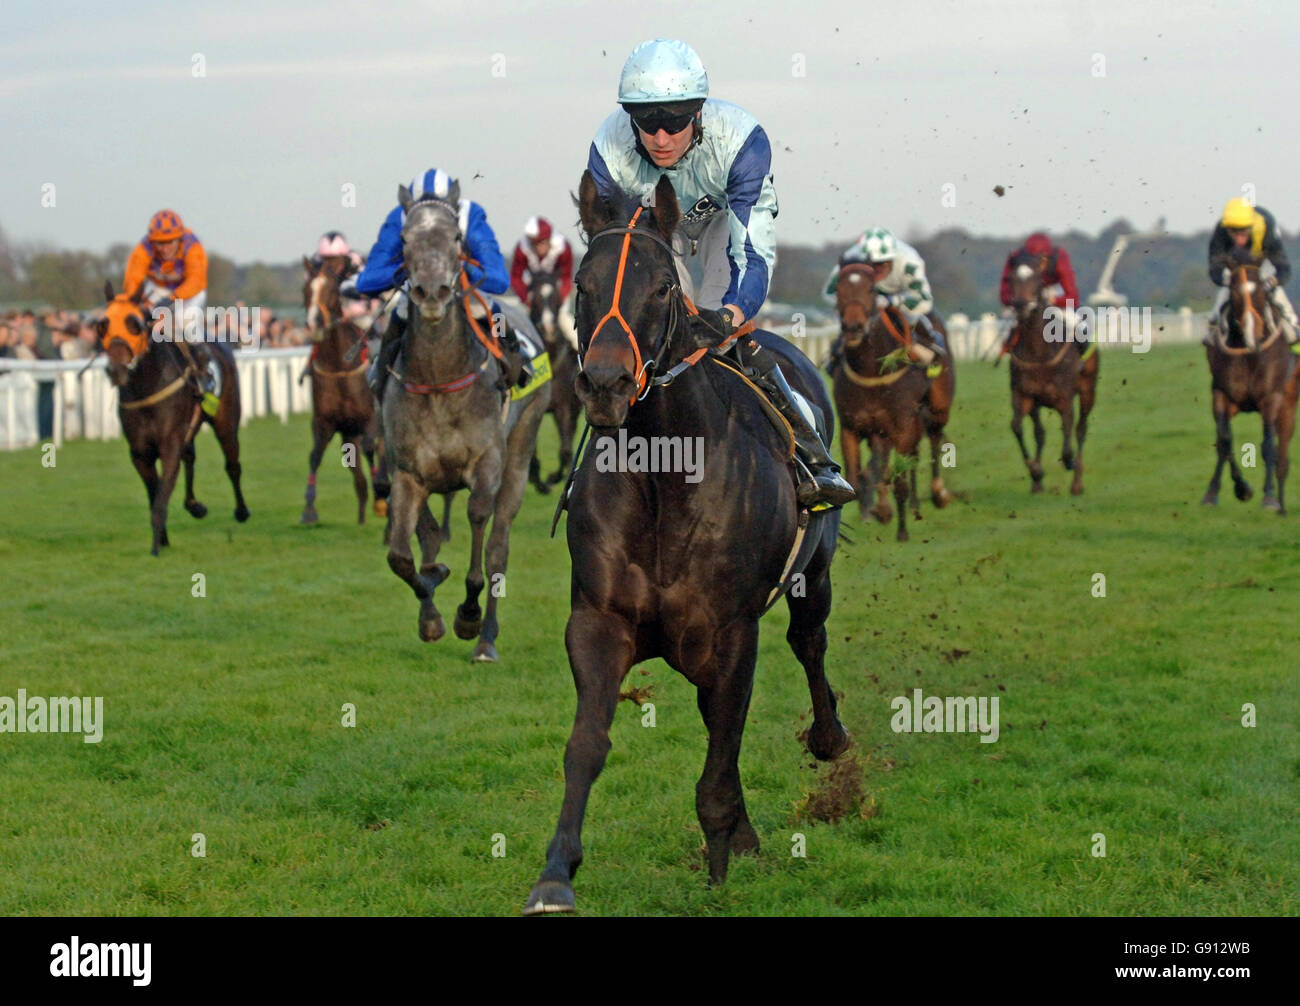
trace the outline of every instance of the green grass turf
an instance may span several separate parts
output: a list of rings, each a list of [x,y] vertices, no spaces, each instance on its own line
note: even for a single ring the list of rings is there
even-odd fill
[[[832,825],[800,818],[797,807],[827,779],[795,740],[810,706],[802,673],[784,643],[784,605],[764,619],[755,692],[740,762],[750,814],[765,846],[760,856],[735,859],[725,888],[708,888],[692,801],[706,743],[690,685],[659,661],[633,670],[628,683],[653,687],[657,726],[645,728],[637,706],[620,703],[609,762],[592,795],[576,892],[584,914],[1295,914],[1300,907],[1300,677],[1296,672],[1297,522],[1259,509],[1262,468],[1249,472],[1257,500],[1198,506],[1212,466],[1212,432],[1203,352],[1192,347],[1106,353],[1087,456],[1086,496],[1071,498],[1059,457],[1059,424],[1049,423],[1047,492],[1035,498],[1010,434],[1006,368],[964,364],[951,434],[958,453],[948,484],[967,499],[914,524],[910,544],[850,514],[836,566],[828,669],[865,770],[866,808]],[[546,537],[555,498],[529,495],[515,529],[497,666],[469,664],[470,642],[418,642],[415,598],[387,569],[377,520],[354,524],[352,488],[335,445],[320,473],[320,527],[298,527],[309,442],[307,419],[254,421],[241,439],[251,521],[239,526],[213,438],[201,435],[198,489],[211,514],[196,522],[172,499],[169,551],[152,559],[144,493],[122,443],[67,443],[49,470],[36,449],[0,455],[3,659],[0,694],[103,695],[106,732],[97,746],[72,735],[0,735],[0,912],[7,914],[509,914],[518,912],[541,867],[562,795],[562,755],[575,700],[563,644],[569,581],[564,537]],[[998,696],[1002,736],[892,733],[890,700],[919,686],[929,695]],[[454,570],[438,601],[449,622],[467,564],[463,495],[445,557]],[[1254,416],[1237,420],[1238,441],[1260,439]],[[542,456],[553,465],[554,429],[547,419]],[[356,703],[357,727],[341,727],[341,705]],[[194,572],[206,576],[206,598],[190,596]],[[806,859],[790,855],[795,832],[806,835]],[[193,833],[206,836],[206,858],[190,855]],[[1090,595],[1096,572],[1106,574],[1107,597]],[[1245,702],[1257,707],[1258,726],[1241,725]],[[1093,833],[1105,834],[1106,858],[1093,857]],[[494,836],[505,835],[505,857],[492,856]]]

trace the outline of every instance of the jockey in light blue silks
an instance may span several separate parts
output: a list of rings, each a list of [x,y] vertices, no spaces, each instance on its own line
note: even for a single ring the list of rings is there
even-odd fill
[[[590,147],[588,167],[602,196],[609,197],[617,190],[645,198],[665,175],[672,184],[683,214],[674,242],[680,285],[701,310],[690,322],[700,345],[716,345],[759,311],[765,301],[776,256],[774,221],[778,208],[771,168],[771,149],[767,135],[752,115],[735,105],[708,97],[708,76],[698,55],[682,41],[658,39],[640,44],[628,58],[621,75],[618,98],[621,107],[602,122]],[[799,501],[805,505],[842,505],[857,497],[845,482],[773,358],[751,339],[735,342],[741,361],[794,430],[800,460]],[[703,278],[697,295],[683,259],[688,254],[700,256]]]
[[[395,358],[407,323],[409,296],[406,291],[407,275],[403,259],[402,230],[407,215],[399,204],[386,216],[363,270],[353,279],[346,281],[341,288],[342,293],[376,296],[394,288],[400,289],[386,307],[387,326],[368,378],[377,400],[381,400],[389,369]],[[465,198],[455,198],[464,254],[478,264],[465,263],[464,270],[470,284],[486,294],[502,294],[509,288],[509,274],[494,233],[481,206]],[[412,179],[410,190],[414,200],[434,198],[449,201],[458,196],[459,186],[455,179],[439,169],[430,169]],[[516,351],[510,327],[521,328],[520,319],[511,316],[509,326],[494,326],[506,329],[502,340],[511,351]],[[499,305],[491,301],[493,314],[500,314]],[[523,371],[531,376],[531,369],[525,359]]]

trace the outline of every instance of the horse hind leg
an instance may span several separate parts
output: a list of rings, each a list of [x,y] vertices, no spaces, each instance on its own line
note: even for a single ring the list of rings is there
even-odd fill
[[[928,431],[931,461],[931,479],[930,488],[932,504],[940,510],[952,501],[952,494],[946,487],[940,469],[940,459],[943,449],[943,438],[944,430],[942,426],[933,426]]]
[[[1277,441],[1275,425],[1270,417],[1263,420],[1263,438],[1261,450],[1265,464],[1266,474],[1261,505],[1263,509],[1281,513],[1281,504],[1279,500],[1274,494],[1274,483],[1278,461]]]
[[[186,445],[182,456],[185,478],[185,495],[184,506],[187,512],[197,519],[205,517],[207,513],[207,507],[194,497],[193,487],[194,479],[194,468],[196,457],[194,442],[190,440]]]
[[[850,735],[839,720],[834,692],[825,674],[825,656],[828,638],[825,624],[831,609],[832,589],[829,574],[829,562],[835,546],[834,537],[838,529],[828,525],[823,532],[822,545],[805,570],[804,589],[802,596],[787,595],[790,620],[786,636],[788,644],[805,670],[812,704],[813,721],[806,740],[807,749],[817,760],[828,761],[843,753],[851,744]]]
[[[366,477],[361,465],[362,444],[360,435],[353,435],[344,442],[344,450],[351,448],[350,456],[344,455],[351,462],[350,467],[354,482],[354,488],[358,502],[358,525],[365,525],[366,505],[368,501],[368,490]]]
[[[233,488],[236,504],[234,518],[241,523],[247,521],[250,515],[243,496],[241,487],[242,469],[239,458],[238,417],[233,409],[222,408],[219,419],[212,425],[221,447],[225,461],[225,470]]]

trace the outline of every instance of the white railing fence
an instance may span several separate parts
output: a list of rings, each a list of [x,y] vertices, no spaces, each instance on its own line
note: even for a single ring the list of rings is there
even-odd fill
[[[39,384],[53,384],[53,424],[51,440],[57,447],[66,439],[113,439],[121,436],[116,392],[107,378],[105,361],[100,357],[87,367],[85,361],[22,361],[0,357],[0,449],[11,450],[32,447],[40,442],[38,431]],[[235,353],[241,389],[243,425],[253,418],[276,414],[285,423],[290,414],[311,411],[310,383],[297,383],[309,353],[309,346]],[[989,312],[974,320],[959,312],[946,319],[951,347],[957,360],[993,359],[1010,322]],[[1206,331],[1205,315],[1185,307],[1176,312],[1150,312],[1150,345],[1200,342]],[[772,330],[792,341],[818,365],[824,363],[839,326],[823,325],[807,328],[801,336],[791,336],[791,326],[772,325]],[[1101,348],[1128,348],[1116,315],[1100,314],[1095,326]]]
[[[38,444],[39,384],[53,385],[53,425],[49,441],[60,447],[65,439],[115,439],[121,435],[117,392],[108,379],[105,360],[101,357],[87,366],[85,361],[25,361],[0,358],[0,448],[14,450]],[[307,362],[310,346],[235,353],[241,393],[242,426],[254,417],[277,415],[286,423],[290,414],[311,411],[311,391],[309,382],[298,383],[298,378]]]

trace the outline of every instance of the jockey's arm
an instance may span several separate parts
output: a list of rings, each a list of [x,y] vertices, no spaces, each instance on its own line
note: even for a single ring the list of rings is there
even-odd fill
[[[572,251],[567,242],[557,261],[556,266],[561,286],[561,302],[566,303],[573,286],[573,260]]]
[[[1231,264],[1230,254],[1233,246],[1226,229],[1219,225],[1215,229],[1211,237],[1208,250],[1208,273],[1211,280],[1216,286],[1223,286],[1227,284],[1226,275],[1230,272]]]
[[[1264,257],[1274,266],[1277,285],[1284,286],[1289,280],[1291,273],[1291,266],[1286,252],[1278,235],[1275,231],[1271,241],[1266,241],[1262,250]]]
[[[776,255],[774,220],[778,210],[771,168],[771,149],[767,136],[760,126],[755,126],[732,161],[726,189],[727,215],[730,232],[728,255],[731,277],[723,302],[737,326],[758,313],[766,299]],[[732,249],[743,248],[743,265],[738,265]]]
[[[403,265],[401,234],[401,210],[399,206],[385,218],[362,271],[356,278],[356,289],[363,294],[376,296],[393,287],[399,285],[402,279]]]
[[[1076,306],[1081,302],[1071,260],[1066,250],[1062,247],[1057,249],[1056,256],[1056,272],[1055,279],[1062,289],[1060,295],[1054,299],[1055,306],[1065,308],[1069,302]]]
[[[173,291],[173,299],[188,299],[205,291],[207,286],[207,258],[201,242],[195,241],[186,252],[183,262],[183,280]]]
[[[484,294],[503,294],[510,286],[510,277],[493,231],[488,223],[485,211],[475,202],[471,206],[465,240],[468,255],[478,262],[478,266],[466,265],[465,272],[471,284],[476,285]]]
[[[523,276],[527,269],[527,260],[520,244],[516,246],[513,257],[510,279],[510,285],[512,290],[521,302],[528,303],[528,286]]]
[[[128,294],[134,294],[147,279],[150,257],[143,244],[138,244],[130,254],[126,265],[122,292]]]

